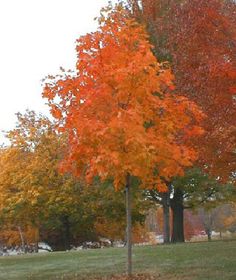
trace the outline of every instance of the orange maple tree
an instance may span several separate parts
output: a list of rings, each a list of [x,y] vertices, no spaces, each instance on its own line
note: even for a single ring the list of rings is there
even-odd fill
[[[52,114],[59,121],[58,125],[61,130],[66,130],[69,135],[68,155],[63,162],[63,169],[72,171],[76,176],[85,176],[89,182],[96,174],[103,180],[113,177],[115,189],[118,189],[126,185],[127,176],[130,175],[139,177],[144,187],[149,188],[155,187],[162,191],[166,189],[164,181],[175,175],[182,175],[184,167],[190,166],[197,156],[193,149],[185,145],[181,138],[202,133],[200,127],[196,124],[203,116],[195,104],[184,97],[172,95],[171,91],[173,87],[173,75],[166,64],[157,62],[144,27],[133,20],[121,6],[117,6],[115,10],[105,8],[99,20],[99,27],[97,31],[81,37],[77,40],[77,54],[76,75],[68,74],[46,79],[43,95],[48,99]]]
[[[103,9],[97,32],[88,34],[78,39],[76,48],[78,58],[76,66],[76,74],[60,76],[46,81],[43,96],[48,98],[52,113],[59,121],[59,129],[66,130],[69,135],[68,152],[63,164],[63,170],[70,170],[77,176],[84,176],[90,183],[97,174],[102,180],[112,178],[116,190],[126,186],[127,218],[127,242],[128,254],[127,271],[128,275],[132,274],[130,189],[132,176],[139,177],[142,187],[149,188],[156,188],[162,191],[166,191],[165,181],[169,181],[172,176],[183,174],[184,167],[190,166],[197,156],[193,149],[185,145],[182,139],[203,132],[197,124],[203,116],[197,106],[186,98],[180,96],[176,97],[170,93],[174,87],[172,82],[173,76],[166,63],[159,63],[153,54],[144,26],[137,23],[121,5],[117,5],[115,9]]]

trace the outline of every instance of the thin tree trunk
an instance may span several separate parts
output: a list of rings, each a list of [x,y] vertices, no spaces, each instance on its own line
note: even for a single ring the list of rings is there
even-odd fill
[[[35,249],[34,247],[34,252],[38,253],[38,248],[39,234],[39,228],[37,225],[37,228],[35,232],[35,247],[34,245]]]
[[[163,215],[163,235],[164,243],[170,243],[170,218],[169,214],[170,198],[170,193],[168,192],[164,193],[163,193],[162,197]]]
[[[127,225],[127,229],[126,234],[127,232],[127,239],[126,237],[127,243],[127,275],[130,277],[132,274],[132,229],[131,210],[131,195],[130,176],[128,173],[126,180],[126,211]]]
[[[20,226],[18,226],[18,229],[21,241],[21,245],[23,249],[24,253],[26,253],[25,242],[22,230]]]
[[[177,188],[176,187],[174,194],[174,196],[171,201],[171,207],[173,215],[173,219],[172,236],[171,241],[174,243],[179,242],[183,242],[185,241],[184,234],[184,215],[183,196],[183,192],[181,189]]]

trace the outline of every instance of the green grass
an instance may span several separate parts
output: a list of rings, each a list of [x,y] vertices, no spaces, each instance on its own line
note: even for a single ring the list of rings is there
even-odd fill
[[[152,279],[165,280],[163,279],[174,280],[201,280],[205,279],[224,280],[236,280],[236,241],[220,241],[216,242],[189,243],[183,244],[135,247],[133,251],[134,273],[148,273],[156,277]],[[94,276],[104,276],[114,274],[121,274],[125,272],[125,268],[126,252],[125,248],[111,248],[105,249],[84,250],[75,252],[59,252],[43,254],[32,254],[17,256],[0,257],[0,280],[8,280],[15,279],[19,280],[34,279],[42,279],[46,280],[51,279],[87,279]]]

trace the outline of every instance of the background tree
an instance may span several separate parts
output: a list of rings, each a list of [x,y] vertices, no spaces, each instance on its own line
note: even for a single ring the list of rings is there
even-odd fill
[[[172,229],[171,238],[172,242],[184,242],[185,239],[184,234],[184,209],[196,209],[199,207],[213,208],[220,204],[235,200],[235,186],[231,183],[225,184],[221,184],[218,179],[213,178],[207,174],[201,171],[201,169],[195,167],[185,171],[185,175],[181,177],[172,178],[172,183],[169,185],[170,191],[163,194],[155,190],[150,190],[146,191],[146,196],[155,203],[162,205],[163,209],[166,209],[163,212],[164,224],[169,227],[168,231],[164,231],[164,242],[167,243],[170,241],[170,221],[169,216],[165,214],[167,213],[171,207],[173,217],[172,222]],[[165,202],[168,201],[168,204]]]
[[[175,211],[175,216],[173,216],[173,225],[172,240],[177,242],[180,240],[184,241],[184,209],[195,209],[202,206],[206,208],[211,208],[228,201],[233,201],[235,198],[235,189],[234,185],[230,183],[226,184],[222,184],[219,179],[213,178],[199,169],[197,168],[193,168],[186,171],[185,176],[176,178],[173,182],[173,189],[174,193],[170,203],[173,214]],[[177,191],[179,194],[175,195]],[[174,209],[174,207],[178,210]]]
[[[200,142],[198,138],[195,144],[200,154],[199,160],[199,164],[214,175],[219,177],[226,182],[236,169],[235,162],[235,121],[236,116],[235,95],[235,80],[236,74],[235,55],[236,49],[235,14],[236,6],[235,1],[212,0],[208,1],[190,1],[142,0],[140,8],[137,15],[140,20],[144,20],[147,23],[152,42],[155,46],[154,54],[160,59],[171,63],[176,78],[175,83],[177,92],[187,97],[196,102],[206,115],[204,125],[205,133]]]
[[[70,249],[70,245],[79,245],[85,241],[97,241],[99,236],[103,233],[103,237],[124,239],[124,229],[125,221],[123,217],[125,206],[122,193],[114,194],[111,183],[103,185],[97,181],[88,189],[82,177],[80,181],[69,174],[60,174],[58,169],[65,145],[66,136],[55,133],[54,124],[45,117],[32,111],[28,111],[24,114],[17,113],[18,121],[15,128],[8,133],[12,146],[0,149],[0,163],[1,169],[0,173],[1,203],[0,215],[1,219],[1,235],[5,244],[13,245],[35,243],[39,240],[47,241],[54,249],[61,250]],[[136,192],[133,198],[135,207],[134,214],[134,223],[142,223],[144,219],[144,205],[142,196]],[[120,228],[113,237],[111,224],[119,223]],[[106,221],[107,230],[102,232],[98,225],[101,220]]]
[[[155,47],[153,51],[156,57],[163,61],[170,61],[175,77],[176,93],[186,96],[197,103],[206,115],[204,123],[205,134],[201,138],[191,142],[199,152],[198,165],[214,176],[225,182],[229,181],[235,171],[235,130],[236,132],[235,123],[236,112],[235,99],[235,76],[236,72],[235,63],[235,12],[236,5],[234,1],[210,0],[212,1],[188,1],[144,0],[140,1],[133,0],[129,1],[135,17],[140,21],[146,23],[149,31],[151,41]],[[176,211],[183,212],[182,208],[183,192],[181,188],[175,189],[176,197]],[[183,232],[181,224],[179,229]],[[173,215],[177,217],[181,217],[181,215]],[[178,240],[184,240],[183,237]]]
[[[16,128],[8,133],[8,137],[12,145],[2,151],[1,162],[2,163],[0,184],[2,193],[2,213],[5,221],[7,221],[12,225],[19,226],[25,225],[33,226],[39,230],[43,220],[49,215],[52,196],[57,196],[54,187],[63,185],[63,178],[57,173],[57,166],[59,159],[59,144],[57,136],[53,130],[53,125],[46,117],[38,116],[32,111],[28,111],[24,114],[17,113],[18,120]]]
[[[199,215],[203,223],[205,232],[206,232],[208,238],[208,242],[212,240],[212,232],[217,230],[220,234],[221,239],[222,237],[222,232],[224,232],[230,229],[235,223],[235,211],[234,204],[230,203],[227,204],[223,204],[216,206],[218,207],[210,208],[203,208],[199,209]]]

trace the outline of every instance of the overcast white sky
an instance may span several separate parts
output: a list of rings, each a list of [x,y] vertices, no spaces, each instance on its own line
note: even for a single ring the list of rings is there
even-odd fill
[[[4,0],[0,0],[0,131],[13,128],[16,120],[15,115],[16,112],[23,112],[28,108],[48,115],[48,109],[41,95],[42,90],[41,85],[41,79],[48,74],[57,74],[61,65],[66,69],[73,69],[75,64],[76,57],[75,48],[75,41],[79,36],[96,29],[96,24],[93,19],[99,15],[100,8],[107,5],[108,0]],[[4,141],[2,132],[0,132],[0,144]]]

